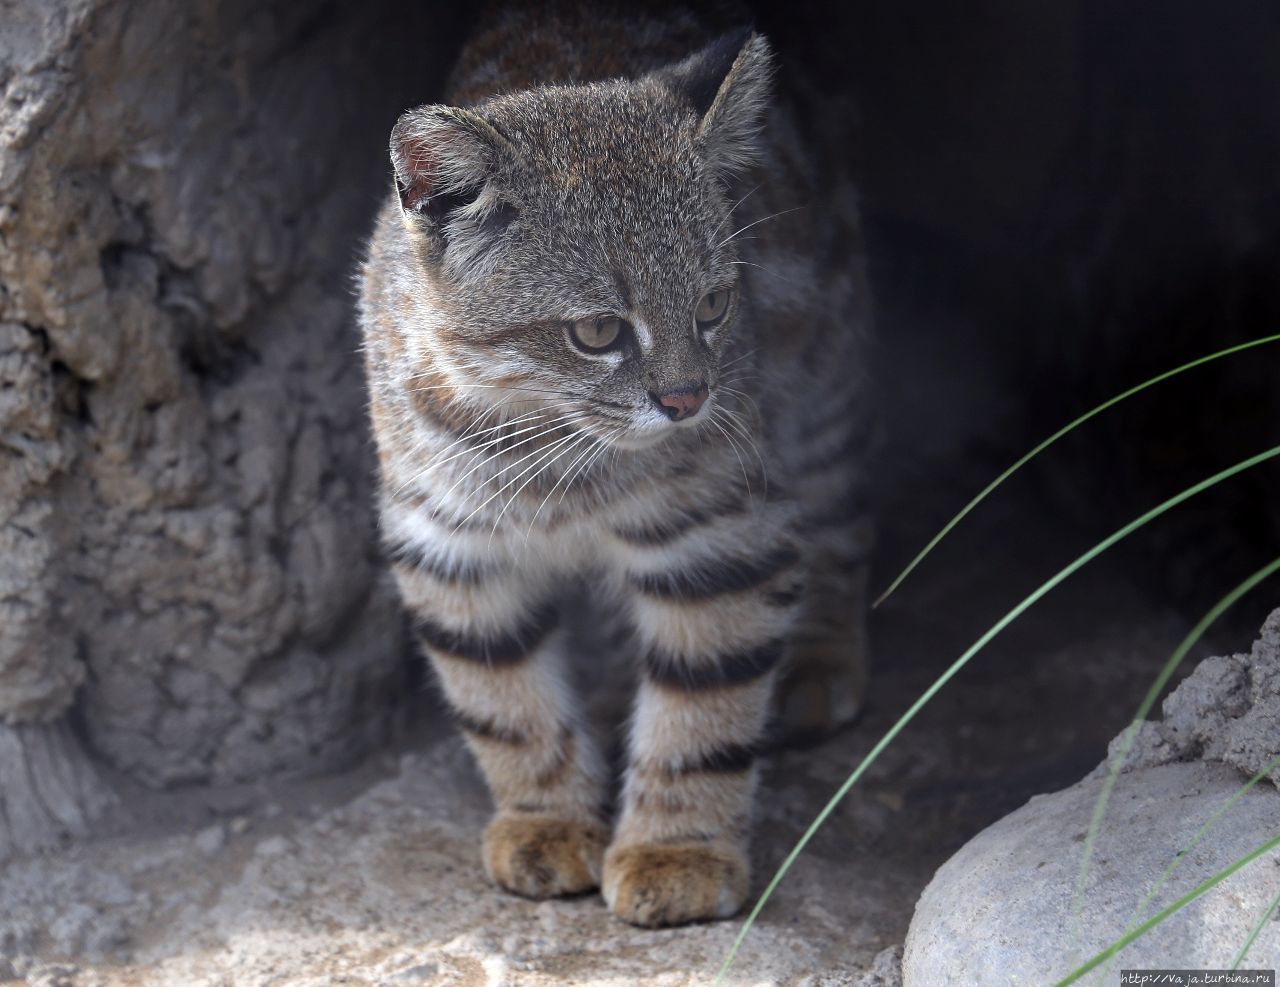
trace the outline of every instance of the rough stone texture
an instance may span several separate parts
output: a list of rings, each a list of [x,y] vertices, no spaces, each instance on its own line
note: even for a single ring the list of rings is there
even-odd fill
[[[1133,924],[1133,913],[1162,872],[1206,820],[1241,787],[1238,773],[1223,765],[1195,762],[1160,766],[1124,775],[1115,789],[1083,895],[1078,949],[1071,950],[1072,900],[1080,854],[1102,781],[1091,779],[1065,791],[1039,797],[974,838],[939,870],[918,904],[905,947],[903,969],[905,987],[951,984],[1038,985],[1055,981],[1118,938]],[[1226,969],[1280,889],[1280,849],[1264,855],[1124,949],[1108,975],[1100,967],[1081,982],[1098,985],[1115,983],[1119,969]],[[1256,786],[1230,808],[1187,856],[1138,921],[1148,917],[1276,834],[1280,793]],[[1280,953],[1280,923],[1268,922],[1249,954],[1254,966],[1271,968]]]
[[[0,861],[12,850],[23,851],[58,844],[68,837],[86,834],[95,818],[116,803],[114,793],[100,778],[84,754],[68,723],[61,721],[56,723],[0,724],[0,793]]]
[[[907,987],[954,983],[1037,984],[1062,977],[1078,962],[1105,948],[1134,923],[1133,914],[1161,873],[1199,829],[1252,776],[1280,756],[1280,609],[1271,613],[1250,653],[1208,658],[1164,700],[1164,720],[1142,723],[1108,805],[1081,904],[1078,947],[1072,949],[1072,902],[1082,848],[1109,765],[1118,757],[1123,734],[1110,744],[1109,759],[1072,789],[1037,797],[972,840],[939,870],[919,901],[905,947],[904,976]],[[1192,969],[1228,967],[1255,923],[1280,891],[1280,851],[1270,852],[1123,951],[1114,968]],[[1256,785],[1223,814],[1138,919],[1144,919],[1277,833],[1280,794]],[[1280,925],[1269,923],[1250,954],[1265,967],[1280,957]],[[1109,975],[1098,971],[1085,983],[1111,983]]]
[[[381,174],[385,131],[416,87],[405,86],[406,61],[382,60],[376,83],[362,71],[387,33],[370,4],[338,12],[322,3],[5,0],[0,15],[0,723],[48,721],[77,699],[89,740],[110,762],[149,784],[232,780],[336,764],[385,734],[388,699],[403,673],[404,649],[392,595],[379,579],[369,507],[371,468],[346,277]]]
[[[1280,788],[1280,766],[1271,767],[1280,756],[1280,608],[1271,613],[1249,653],[1206,658],[1163,702],[1163,719],[1142,724],[1134,739],[1122,770],[1127,772],[1161,764],[1196,759],[1225,763],[1249,777],[1271,766],[1267,778]],[[1110,744],[1108,760],[1094,774],[1101,775],[1119,754],[1124,734]]]

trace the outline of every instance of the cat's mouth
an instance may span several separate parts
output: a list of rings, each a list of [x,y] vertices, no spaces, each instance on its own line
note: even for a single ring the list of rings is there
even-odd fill
[[[607,434],[603,436],[614,447],[631,450],[639,450],[654,447],[680,433],[700,428],[711,418],[712,399],[708,399],[704,404],[691,414],[675,420],[651,407],[641,407],[623,424],[612,424],[602,430]]]

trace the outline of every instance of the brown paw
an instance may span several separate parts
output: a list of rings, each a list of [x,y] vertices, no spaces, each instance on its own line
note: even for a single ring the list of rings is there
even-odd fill
[[[546,816],[500,814],[491,821],[484,834],[483,855],[485,868],[491,879],[505,889],[530,898],[542,898],[588,891],[599,886],[602,858],[608,837],[606,829],[601,825],[562,820]]]
[[[603,895],[613,914],[632,924],[651,927],[677,925],[698,921],[731,917],[743,905],[748,889],[748,867],[745,855],[738,849],[722,845],[647,845],[613,846],[605,856]]]
[[[859,659],[850,658],[843,660],[836,656],[802,656],[797,659],[777,688],[775,718],[770,730],[769,742],[771,746],[802,746],[819,742],[855,720],[862,710],[866,687],[865,662]]]

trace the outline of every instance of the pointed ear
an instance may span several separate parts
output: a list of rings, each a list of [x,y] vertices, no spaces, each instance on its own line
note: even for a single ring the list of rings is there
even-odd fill
[[[390,151],[401,205],[405,212],[422,216],[439,229],[454,210],[474,204],[502,163],[502,157],[510,151],[509,143],[480,115],[463,109],[433,104],[408,111],[400,117],[391,134]]]
[[[498,258],[505,234],[518,216],[517,208],[499,192],[495,180],[506,166],[515,161],[516,153],[505,137],[479,114],[463,109],[439,105],[422,107],[403,114],[391,134],[391,156],[403,215],[420,226],[441,252],[444,272],[455,278],[483,275]]]
[[[758,156],[757,141],[771,92],[772,62],[770,47],[766,39],[748,27],[725,34],[687,59],[657,73],[667,86],[684,97],[700,117],[695,139],[707,161],[725,178],[752,165]]]

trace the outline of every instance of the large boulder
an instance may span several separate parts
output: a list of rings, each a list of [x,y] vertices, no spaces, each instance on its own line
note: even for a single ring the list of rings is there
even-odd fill
[[[1111,761],[1123,752],[1123,736],[1112,743],[1110,759],[1072,789],[1040,796],[979,834],[941,867],[920,898],[905,947],[903,968],[906,987],[959,983],[1039,985],[1060,978],[1144,920],[1280,832],[1280,791],[1260,783],[1237,797],[1246,780],[1280,758],[1280,610],[1272,612],[1250,653],[1206,659],[1163,703],[1164,720],[1142,724],[1112,792],[1079,901],[1074,894],[1091,819]],[[1280,851],[1266,853],[1128,946],[1108,969],[1164,969],[1228,968],[1280,890]],[[1255,966],[1272,967],[1280,954],[1280,923],[1267,922],[1248,953]],[[1082,981],[1089,984],[1114,983],[1104,964]],[[1280,782],[1280,771],[1271,771],[1270,780]]]

